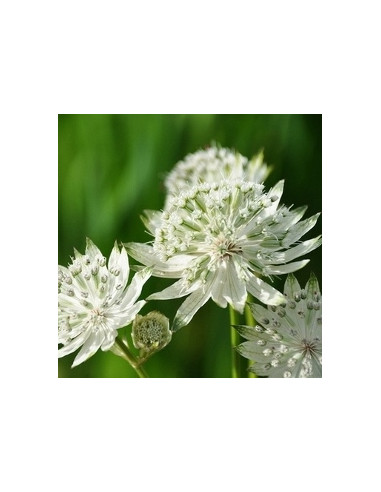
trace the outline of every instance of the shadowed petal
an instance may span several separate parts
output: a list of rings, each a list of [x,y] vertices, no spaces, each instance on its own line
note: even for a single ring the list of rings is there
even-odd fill
[[[282,247],[288,247],[297,241],[305,234],[314,227],[321,213],[318,213],[313,216],[298,223],[291,227],[286,236],[282,242]]]
[[[136,273],[132,279],[132,280],[126,291],[122,301],[120,305],[120,309],[122,310],[129,306],[133,304],[140,295],[144,284],[148,280],[152,273],[152,269],[148,267]]]
[[[159,292],[153,294],[148,297],[147,300],[165,300],[179,298],[187,295],[191,293],[195,290],[199,288],[199,284],[193,284],[187,288],[184,285],[184,281],[181,279],[176,282],[167,288]]]
[[[312,251],[320,246],[322,241],[320,236],[313,239],[305,241],[298,245],[290,249],[283,252],[277,252],[273,253],[272,258],[272,263],[277,264],[286,263],[293,260],[298,257],[308,253]]]
[[[119,315],[115,315],[115,318],[117,318],[119,322],[118,325],[119,328],[129,325],[132,322],[136,315],[146,303],[146,301],[142,300],[143,301],[139,301],[131,307],[127,309],[124,313],[120,313]]]
[[[307,260],[303,260],[296,262],[290,263],[283,265],[270,265],[266,267],[265,268],[266,273],[270,275],[277,274],[285,274],[289,273],[294,272],[304,267],[311,260],[305,259]]]
[[[96,332],[92,332],[83,345],[80,351],[76,357],[72,365],[72,368],[80,364],[85,361],[89,358],[96,353],[96,352],[100,347],[103,342],[104,338],[104,334],[103,330],[99,328]]]
[[[105,338],[101,346],[101,350],[104,351],[108,351],[113,346],[115,342],[115,338],[117,337],[117,330],[113,329],[111,327],[104,331]]]
[[[59,358],[67,355],[77,350],[85,341],[89,336],[91,332],[91,329],[88,329],[84,331],[73,340],[63,347],[59,349],[58,350],[58,356]]]
[[[284,292],[287,297],[292,300],[294,299],[294,294],[296,293],[300,293],[301,289],[299,282],[293,274],[289,274],[286,279],[284,288]]]
[[[227,282],[228,288],[226,289],[224,297],[235,310],[242,314],[244,309],[247,297],[247,293],[245,281],[240,278],[237,269],[238,267],[235,263],[229,262],[228,267],[227,278]]]
[[[102,256],[102,254],[98,247],[88,238],[86,238],[86,253],[89,257],[92,261],[93,260],[98,256]]]
[[[141,219],[143,223],[149,232],[153,235],[154,235],[156,230],[161,224],[161,220],[162,212],[153,210],[145,210],[143,215],[140,216]]]
[[[218,305],[223,308],[227,308],[227,300],[225,296],[225,290],[227,289],[228,271],[227,273],[228,267],[227,262],[223,261],[218,268],[217,274],[214,279],[211,289],[211,296],[213,301]]]
[[[153,267],[152,274],[154,276],[166,278],[178,278],[182,276],[184,270],[193,260],[195,256],[189,255],[176,255],[165,262],[161,261],[155,253],[151,245],[138,243],[126,243],[126,247],[129,255],[144,265]]]
[[[210,292],[207,288],[204,290],[200,288],[191,294],[184,302],[180,307],[176,314],[173,324],[172,331],[176,331],[182,327],[187,325],[191,320],[197,311],[207,302],[210,297]]]
[[[265,303],[269,305],[278,305],[286,301],[285,300],[284,296],[278,291],[260,279],[252,275],[247,284],[247,290],[255,297]]]

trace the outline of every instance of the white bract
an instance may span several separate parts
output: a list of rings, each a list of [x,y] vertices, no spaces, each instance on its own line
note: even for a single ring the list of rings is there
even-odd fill
[[[175,195],[180,191],[195,185],[202,183],[217,183],[224,180],[235,180],[237,178],[258,183],[262,183],[266,178],[270,172],[270,168],[263,161],[263,152],[260,152],[249,161],[246,157],[233,150],[212,145],[211,147],[187,155],[183,161],[178,162],[167,176],[165,182],[165,186],[169,195]]]
[[[322,312],[321,295],[316,277],[312,274],[305,288],[301,289],[299,283],[293,275],[289,275],[285,284],[284,293],[286,300],[282,305],[277,307],[273,306],[266,308],[256,304],[249,305],[258,324],[256,327],[242,326],[236,327],[240,334],[248,340],[237,347],[237,352],[256,363],[250,369],[258,375],[276,378],[305,377],[318,378],[322,377]]]
[[[64,345],[58,351],[58,357],[62,357],[71,353],[82,347],[75,359],[72,367],[76,366],[89,358],[100,348],[104,351],[111,349],[117,335],[117,330],[131,323],[144,304],[144,300],[135,302],[141,293],[142,287],[151,274],[150,269],[143,269],[134,276],[128,287],[129,265],[127,253],[123,246],[120,250],[116,242],[106,266],[106,259],[90,239],[87,239],[85,256],[75,250],[75,257],[68,268],[62,266],[58,266],[58,343]]]
[[[180,279],[171,286],[161,292],[152,295],[147,299],[171,299],[189,295],[177,312],[172,329],[177,329],[188,324],[196,312],[210,298],[223,308],[229,304],[239,312],[243,311],[248,292],[263,302],[272,305],[282,304],[284,296],[260,278],[292,272],[301,268],[310,260],[291,261],[321,245],[320,237],[299,243],[300,238],[316,224],[319,214],[300,222],[306,207],[291,210],[279,204],[283,189],[283,180],[265,194],[263,185],[239,179],[212,184],[200,184],[183,191],[176,197],[171,197],[164,212],[147,211],[144,221],[147,228],[154,236],[153,244],[128,243],[127,248],[130,255],[145,265],[152,267],[154,276]]]

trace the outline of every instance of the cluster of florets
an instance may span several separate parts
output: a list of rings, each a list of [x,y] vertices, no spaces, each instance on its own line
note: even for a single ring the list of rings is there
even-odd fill
[[[116,243],[113,249],[107,267],[106,259],[91,240],[87,238],[86,251],[84,255],[75,250],[75,257],[68,268],[59,265],[58,272],[58,343],[63,345],[58,352],[59,357],[69,354],[82,347],[75,360],[73,366],[77,365],[89,358],[100,348],[108,351],[114,344],[118,329],[130,323],[146,301],[135,302],[139,296],[143,285],[150,275],[149,269],[145,269],[137,273],[128,287],[129,267],[127,252],[123,246],[120,250]]]
[[[153,311],[144,316],[137,315],[132,325],[132,338],[135,348],[139,349],[141,357],[145,358],[163,348],[171,341],[172,335],[169,325],[169,319],[161,313],[157,311]]]
[[[255,327],[242,326],[236,328],[248,340],[236,348],[242,355],[255,361],[253,369],[257,374],[272,377],[321,377],[321,297],[316,278],[312,276],[305,289],[301,289],[292,275],[287,278],[284,295],[267,283],[275,275],[288,274],[305,266],[309,260],[295,260],[321,245],[321,236],[301,242],[302,237],[316,224],[319,214],[301,221],[307,207],[293,209],[280,204],[284,183],[280,181],[266,192],[263,183],[270,171],[261,152],[250,160],[235,151],[213,145],[209,148],[188,155],[173,168],[164,181],[168,194],[162,211],[146,211],[143,221],[154,240],[146,244],[130,243],[126,245],[129,254],[143,265],[127,287],[129,268],[127,251],[115,245],[108,262],[95,245],[88,239],[84,256],[76,251],[71,266],[59,268],[58,282],[59,294],[59,318],[58,329],[61,357],[82,347],[73,364],[80,364],[99,349],[119,351],[114,345],[118,329],[132,323],[132,339],[142,361],[169,343],[173,332],[189,323],[197,311],[210,299],[223,308],[228,305],[242,314],[249,294],[267,305],[267,309],[257,304],[252,304],[251,309],[258,323]],[[147,300],[160,300],[187,297],[178,310],[170,329],[168,318],[155,311],[143,317],[137,314],[146,301],[136,302],[144,283],[151,275],[178,280],[170,286],[150,296]]]
[[[322,328],[321,295],[316,277],[312,275],[305,288],[301,289],[299,284],[293,275],[289,275],[285,284],[284,294],[286,301],[277,307],[270,305],[267,309],[257,304],[250,305],[253,314],[258,323],[255,327],[243,326],[236,327],[239,333],[248,340],[237,347],[238,352],[245,357],[256,362],[250,370],[261,376],[276,377],[321,377],[322,371]]]
[[[153,275],[180,279],[177,283],[161,292],[152,295],[147,299],[166,299],[191,295],[180,308],[175,318],[173,330],[188,323],[197,310],[211,297],[220,306],[225,308],[228,302],[236,311],[243,312],[248,292],[258,299],[270,305],[277,305],[283,301],[283,295],[259,278],[296,271],[304,266],[309,260],[291,261],[319,247],[321,240],[320,236],[300,243],[300,238],[314,226],[320,214],[300,222],[307,207],[292,210],[279,204],[284,184],[282,180],[266,193],[262,184],[237,179],[230,182],[224,180],[217,183],[202,183],[191,187],[170,198],[164,212],[147,212],[145,224],[154,237],[153,243],[144,245],[133,243],[127,245],[130,255],[144,264],[152,267]]]
[[[217,183],[224,180],[229,180],[240,179],[260,183],[264,181],[270,172],[270,168],[263,161],[263,154],[261,151],[250,160],[248,158],[233,150],[212,145],[211,147],[187,155],[184,160],[177,163],[165,179],[165,186],[169,196],[176,195],[179,191],[187,189],[193,185],[203,183]]]
[[[276,197],[269,198],[262,193],[263,185],[236,180],[235,183],[222,182],[218,184],[201,184],[181,193],[180,196],[171,198],[166,209],[161,216],[161,226],[155,230],[154,250],[163,261],[174,254],[194,251],[199,253],[203,249],[208,253],[219,256],[229,252],[229,246],[234,244],[237,229],[245,222],[250,215],[260,214],[260,210],[275,201]],[[232,209],[236,209],[238,213],[231,214]],[[258,225],[262,219],[258,216]]]

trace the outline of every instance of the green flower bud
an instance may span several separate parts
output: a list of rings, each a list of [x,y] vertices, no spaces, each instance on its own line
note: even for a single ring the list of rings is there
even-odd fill
[[[151,355],[155,352],[162,349],[171,341],[172,333],[169,328],[169,319],[158,311],[153,311],[144,316],[137,315],[134,320],[132,327],[132,338],[135,348],[140,349],[140,355],[143,356]]]

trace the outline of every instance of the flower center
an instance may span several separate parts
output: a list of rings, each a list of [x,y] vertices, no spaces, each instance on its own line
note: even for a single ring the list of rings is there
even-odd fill
[[[242,249],[236,245],[234,241],[220,234],[213,242],[212,249],[213,253],[219,258],[226,258],[234,254],[241,253]]]
[[[105,315],[103,310],[99,308],[93,308],[90,312],[90,318],[93,323],[96,324],[103,321],[105,319]]]
[[[315,352],[317,348],[317,344],[320,340],[317,338],[313,340],[311,340],[303,339],[302,341],[303,347],[307,354],[308,353],[313,353]]]

